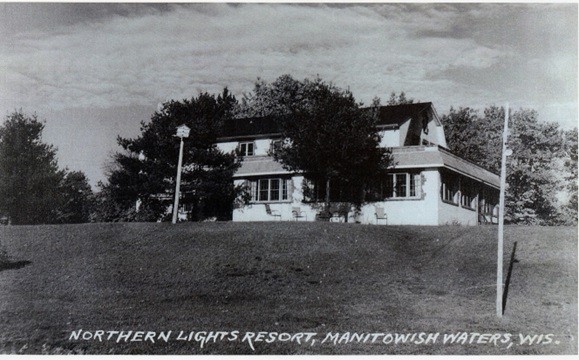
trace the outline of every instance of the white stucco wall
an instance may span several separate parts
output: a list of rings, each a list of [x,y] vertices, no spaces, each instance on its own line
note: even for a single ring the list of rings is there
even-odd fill
[[[271,145],[271,140],[269,139],[260,139],[254,141],[254,155],[259,156],[265,156],[267,155]]]
[[[422,187],[423,198],[419,199],[391,200],[364,205],[361,214],[358,219],[361,223],[368,224],[411,225],[437,225],[439,220],[438,211],[438,200],[439,178],[437,169],[428,169],[422,172],[424,179]],[[292,207],[298,207],[307,215],[298,221],[314,221],[318,210],[313,208],[309,205],[301,203],[303,199],[302,190],[303,176],[294,176],[292,180],[293,184],[291,201],[283,202],[273,202],[269,203],[272,210],[277,211],[281,214],[281,219],[267,214],[264,203],[255,203],[233,210],[233,221],[286,221],[293,220]],[[382,220],[376,221],[375,211],[376,205],[383,208],[388,218],[386,222]],[[350,212],[348,222],[355,222],[354,213]],[[240,184],[244,180],[236,180],[235,184]]]
[[[273,213],[278,212],[281,214],[281,218],[274,216],[268,215],[264,204],[260,203],[254,203],[238,209],[234,209],[232,221],[280,221],[287,221],[291,219],[291,203],[269,203]]]
[[[393,199],[364,205],[360,215],[357,220],[363,224],[412,225],[478,225],[477,211],[465,208],[442,201],[440,194],[440,174],[438,168],[431,168],[422,170],[421,198],[415,199]],[[293,176],[292,181],[292,191],[290,200],[277,202],[269,202],[270,208],[281,215],[281,218],[273,216],[267,214],[264,203],[252,203],[233,210],[233,221],[290,221],[295,219],[292,213],[293,207],[299,207],[305,216],[298,221],[314,221],[319,210],[303,203],[302,184],[303,176]],[[376,207],[382,207],[387,217],[386,221],[376,219]],[[355,222],[354,211],[350,211],[348,222]],[[234,181],[236,185],[242,184],[244,180],[238,179]]]
[[[428,134],[422,133],[422,138],[434,144],[441,145],[439,146],[447,147],[446,138],[445,140],[444,130],[442,126],[437,126],[435,120],[431,120],[428,124]]]
[[[381,135],[380,147],[396,147],[401,146],[400,143],[400,131],[397,129],[391,129],[389,130],[383,130],[379,131],[380,137]]]
[[[399,136],[399,141],[398,139],[399,145],[397,146],[404,146],[405,141],[407,136],[409,127],[411,122],[411,119],[408,119],[407,121],[400,125],[398,134]]]
[[[238,145],[238,142],[236,141],[232,141],[228,142],[220,142],[216,144],[218,149],[226,153],[229,153],[236,150]]]
[[[436,140],[435,143],[444,147],[447,148],[447,144],[445,135],[444,131],[444,127],[442,125],[438,126],[434,125],[433,128],[435,128],[434,134],[435,132],[436,136]],[[435,124],[434,120],[431,124]]]
[[[476,210],[467,209],[462,207],[458,204],[451,204],[446,202],[442,200],[440,195],[438,197],[439,221],[438,219],[439,225],[478,225],[478,216]],[[439,189],[439,194],[440,194],[440,187]]]
[[[365,205],[362,209],[362,217],[361,222],[367,224],[409,225],[438,225],[438,198],[438,184],[439,178],[437,169],[430,169],[422,172],[424,180],[422,187],[423,199],[389,200]],[[387,217],[386,221],[376,219],[375,210],[376,206],[382,207]]]
[[[439,224],[442,225],[478,225],[477,211],[464,208],[451,204],[444,202],[440,198],[439,211]]]
[[[274,202],[268,202],[272,211],[279,212],[282,218],[273,216],[267,214],[264,203],[255,203],[249,204],[240,208],[234,209],[232,217],[232,221],[287,221],[295,219],[292,212],[293,207],[299,207],[305,217],[297,219],[300,221],[314,221],[317,211],[306,204],[301,203],[303,199],[302,188],[303,176],[294,176],[292,179],[292,191],[290,199],[286,201]],[[233,182],[237,185],[242,184],[244,180],[236,180]]]

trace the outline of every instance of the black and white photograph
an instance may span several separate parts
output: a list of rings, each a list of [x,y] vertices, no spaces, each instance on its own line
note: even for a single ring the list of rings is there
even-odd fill
[[[0,2],[0,355],[578,355],[578,3],[441,3],[437,2],[317,3],[151,3]]]

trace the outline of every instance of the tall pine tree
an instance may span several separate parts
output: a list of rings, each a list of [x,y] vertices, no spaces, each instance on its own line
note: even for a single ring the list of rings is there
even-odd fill
[[[155,221],[164,215],[172,201],[174,194],[179,141],[175,136],[176,128],[183,124],[191,128],[190,136],[185,139],[181,188],[182,198],[180,204],[189,206],[192,210],[192,220],[201,220],[207,217],[215,217],[219,219],[227,219],[231,216],[236,190],[233,185],[232,177],[239,166],[239,161],[235,155],[224,153],[217,148],[215,144],[224,122],[231,118],[236,99],[226,89],[218,97],[204,92],[195,98],[168,102],[158,111],[153,114],[150,122],[142,123],[140,136],[134,139],[119,138],[118,142],[125,152],[116,153],[112,168],[108,175],[108,183],[101,185],[101,198],[98,202],[101,206],[97,218],[105,221],[124,220]],[[140,204],[138,213],[136,209],[137,200]]]
[[[9,115],[0,130],[0,213],[8,216],[11,223],[15,225],[28,224],[40,224],[56,222],[57,214],[57,204],[59,204],[59,186],[64,177],[65,172],[58,169],[56,157],[56,149],[52,146],[42,142],[42,132],[45,124],[38,120],[36,115],[27,116],[20,111]]]

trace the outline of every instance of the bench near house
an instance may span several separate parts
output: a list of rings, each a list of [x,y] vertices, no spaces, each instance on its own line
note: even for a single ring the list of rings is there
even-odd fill
[[[378,127],[381,138],[380,146],[392,148],[395,166],[383,180],[379,200],[364,204],[357,217],[352,209],[336,209],[331,221],[361,222],[367,224],[412,225],[428,225],[496,223],[498,214],[499,176],[484,169],[448,151],[443,127],[431,102],[390,106],[384,106],[379,109]],[[271,117],[237,119],[228,122],[223,137],[219,138],[217,146],[223,151],[228,152],[238,149],[245,158],[234,177],[235,184],[245,184],[252,195],[249,204],[233,209],[232,221],[314,221],[320,210],[320,202],[307,202],[302,192],[303,175],[288,172],[267,153],[281,138],[276,119]]]

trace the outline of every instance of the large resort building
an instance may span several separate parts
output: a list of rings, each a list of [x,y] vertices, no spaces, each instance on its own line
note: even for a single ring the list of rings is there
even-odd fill
[[[379,198],[363,205],[360,212],[337,203],[331,210],[329,221],[392,225],[438,225],[453,224],[474,225],[484,223],[496,223],[498,211],[499,177],[475,164],[448,151],[443,127],[431,102],[380,107],[379,112],[378,127],[381,138],[380,146],[391,149],[395,165],[384,179]],[[268,155],[282,137],[275,117],[236,119],[229,122],[217,145],[222,151],[229,152],[239,150],[243,156],[243,163],[233,178],[236,185],[244,184],[250,193],[249,203],[233,209],[232,221],[314,221],[320,218],[320,202],[307,199],[303,193],[304,175],[284,170],[281,164]]]

